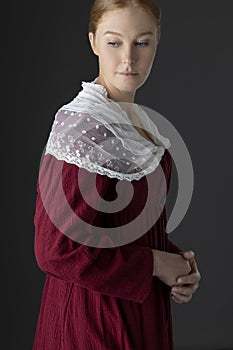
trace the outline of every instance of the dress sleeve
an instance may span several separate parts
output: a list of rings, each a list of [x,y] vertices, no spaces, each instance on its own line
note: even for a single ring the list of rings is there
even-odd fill
[[[179,254],[182,253],[182,250],[169,239],[167,239],[167,251],[170,253],[175,253]],[[172,171],[172,158],[169,152],[168,151],[169,157],[168,166],[168,170],[167,187],[167,194],[170,188],[171,179]],[[165,217],[166,225],[167,225],[166,208],[165,209]]]
[[[79,243],[65,234],[60,225],[67,229],[71,228],[76,230],[75,234],[82,236],[83,225],[79,224],[78,216],[88,223],[87,228],[94,224],[99,212],[84,201],[77,182],[77,174],[82,173],[80,180],[88,192],[88,197],[94,197],[94,189],[98,188],[99,196],[103,198],[113,180],[104,175],[96,174],[96,184],[89,183],[85,174],[87,170],[80,168],[76,165],[59,160],[50,154],[46,154],[41,165],[37,186],[37,194],[34,218],[35,233],[34,246],[36,261],[41,270],[63,280],[75,283],[82,287],[87,288],[99,293],[143,303],[149,295],[151,290],[153,274],[153,254],[151,248],[137,245],[125,245],[117,247],[105,248],[94,247]],[[53,220],[45,204],[46,198],[56,213],[57,207],[63,214],[59,223]],[[59,187],[59,172],[62,164],[62,186],[66,200],[54,201]],[[41,181],[43,185],[43,197],[41,189]],[[71,210],[67,211],[67,202]],[[76,219],[73,218],[76,213]]]

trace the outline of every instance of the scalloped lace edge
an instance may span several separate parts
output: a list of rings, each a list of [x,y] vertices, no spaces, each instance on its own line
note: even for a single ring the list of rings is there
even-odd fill
[[[101,175],[105,175],[109,177],[110,178],[115,178],[121,180],[133,181],[134,180],[140,180],[142,177],[151,173],[157,168],[159,164],[163,154],[164,154],[165,150],[159,159],[155,158],[155,162],[149,167],[145,170],[143,170],[135,174],[124,174],[105,168],[102,167],[97,164],[95,164],[88,162],[84,162],[78,158],[74,159],[70,159],[64,155],[60,156],[56,154],[50,149],[46,149],[45,154],[50,154],[56,158],[56,159],[65,161],[70,164],[73,164],[79,167],[81,167],[87,170],[92,173],[97,173]]]

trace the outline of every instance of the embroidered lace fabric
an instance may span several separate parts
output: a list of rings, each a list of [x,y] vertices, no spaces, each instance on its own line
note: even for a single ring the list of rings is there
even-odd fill
[[[140,126],[151,132],[151,136],[156,146],[139,134],[133,125],[125,107],[126,104],[116,102],[108,98],[107,91],[104,86],[95,83],[96,79],[91,82],[82,82],[83,89],[78,94],[71,102],[61,107],[56,113],[46,147],[45,154],[49,153],[57,158],[86,169],[86,170],[110,177],[128,181],[139,180],[144,176],[155,170],[159,164],[166,148],[171,146],[170,141],[160,134],[156,126],[151,120],[142,108],[135,104],[129,104],[133,111],[140,121]]]

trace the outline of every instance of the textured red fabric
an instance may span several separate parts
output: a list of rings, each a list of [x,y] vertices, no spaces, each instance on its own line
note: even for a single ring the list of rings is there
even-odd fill
[[[46,211],[41,195],[39,186],[37,183],[37,196],[34,219],[35,231],[35,239],[34,244],[36,260],[40,269],[46,273],[46,277],[38,319],[34,340],[33,350],[173,350],[172,326],[169,288],[153,275],[153,258],[152,249],[166,250],[172,252],[177,252],[181,250],[170,242],[165,231],[167,219],[165,206],[156,223],[143,236],[128,244],[114,248],[97,248],[78,243],[65,235],[54,224]],[[90,224],[102,227],[113,227],[125,224],[140,214],[147,196],[147,182],[145,177],[138,181],[131,181],[134,188],[134,198],[126,208],[117,213],[99,213],[84,201],[77,185],[77,175],[79,168],[75,165],[58,160],[48,153],[44,158],[40,171],[46,180],[47,192],[51,191],[51,181],[57,181],[56,168],[63,162],[62,179],[62,184],[67,201],[75,214]],[[92,189],[96,186],[101,197],[107,200],[114,200],[116,193],[115,189],[118,180],[96,174],[96,184],[87,184],[87,188],[92,197]],[[172,160],[169,151],[165,150],[161,163],[169,189]],[[155,195],[159,196],[159,184],[155,180]],[[67,226],[72,225],[71,220],[67,216],[66,221]],[[81,179],[85,184],[85,168]],[[55,210],[57,205],[61,206],[65,203],[53,203]],[[155,177],[156,170],[148,176]],[[142,230],[144,224],[142,219]]]

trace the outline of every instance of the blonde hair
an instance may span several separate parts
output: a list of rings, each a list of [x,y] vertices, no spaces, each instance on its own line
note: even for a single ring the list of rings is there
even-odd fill
[[[107,12],[113,10],[120,9],[132,6],[139,7],[146,11],[148,13],[153,15],[157,26],[158,36],[158,42],[160,41],[161,31],[161,10],[159,6],[155,2],[155,0],[95,0],[92,6],[90,14],[89,25],[89,32],[91,32],[95,35],[98,25],[101,21],[103,15]]]

